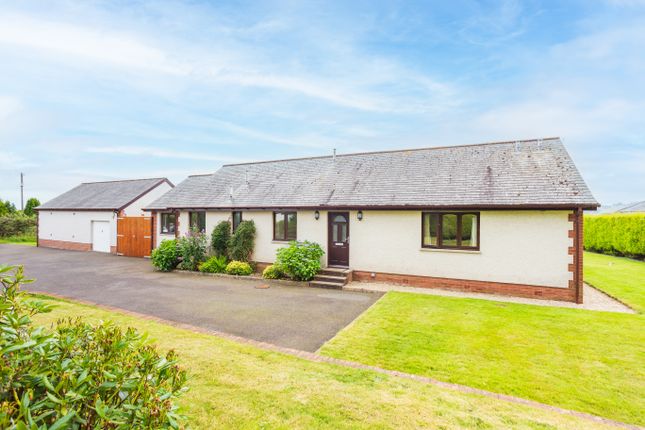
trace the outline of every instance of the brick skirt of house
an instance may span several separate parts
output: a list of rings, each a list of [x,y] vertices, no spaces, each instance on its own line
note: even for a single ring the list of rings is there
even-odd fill
[[[55,240],[43,239],[39,239],[38,244],[39,247],[43,247],[61,249],[67,250],[84,251],[92,251],[92,243],[84,243],[67,241]]]
[[[364,281],[387,282],[425,288],[440,288],[452,290],[494,294],[534,298],[549,300],[556,300],[576,302],[576,291],[571,288],[563,288],[506,283],[484,281],[455,279],[410,275],[395,274],[374,272],[375,276],[371,276],[372,272],[353,270],[352,281]]]

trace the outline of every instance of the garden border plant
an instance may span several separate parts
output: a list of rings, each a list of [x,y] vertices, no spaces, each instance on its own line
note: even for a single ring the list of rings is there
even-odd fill
[[[318,243],[307,241],[290,241],[287,247],[278,248],[277,252],[276,265],[288,275],[294,279],[300,281],[309,281],[316,275],[321,268],[321,257],[325,254],[322,248]]]

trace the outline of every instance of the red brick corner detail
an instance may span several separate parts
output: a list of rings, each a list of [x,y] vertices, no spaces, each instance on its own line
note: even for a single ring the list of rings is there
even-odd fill
[[[583,215],[582,209],[578,208],[569,214],[568,219],[572,224],[570,231],[569,229],[568,237],[573,239],[573,246],[569,247],[568,253],[573,256],[573,261],[568,265],[569,271],[572,275],[572,280],[569,281],[569,288],[572,292],[576,303],[583,303]]]

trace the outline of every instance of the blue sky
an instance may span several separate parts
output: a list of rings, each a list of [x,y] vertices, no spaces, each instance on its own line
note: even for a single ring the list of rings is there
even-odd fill
[[[596,198],[604,205],[645,199],[645,0],[524,2],[422,1],[259,2],[141,1],[0,1],[0,197],[19,203],[19,171],[26,173],[26,195],[46,200],[84,181],[166,176],[177,183],[190,174],[213,172],[224,163],[329,154],[336,147],[340,153],[561,136]]]

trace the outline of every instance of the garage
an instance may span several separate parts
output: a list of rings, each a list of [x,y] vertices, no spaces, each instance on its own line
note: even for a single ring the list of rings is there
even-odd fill
[[[83,183],[36,208],[38,216],[37,246],[70,250],[99,252],[140,257],[148,257],[153,246],[152,239],[153,221],[149,213],[143,211],[144,207],[174,187],[167,178],[125,180]]]

